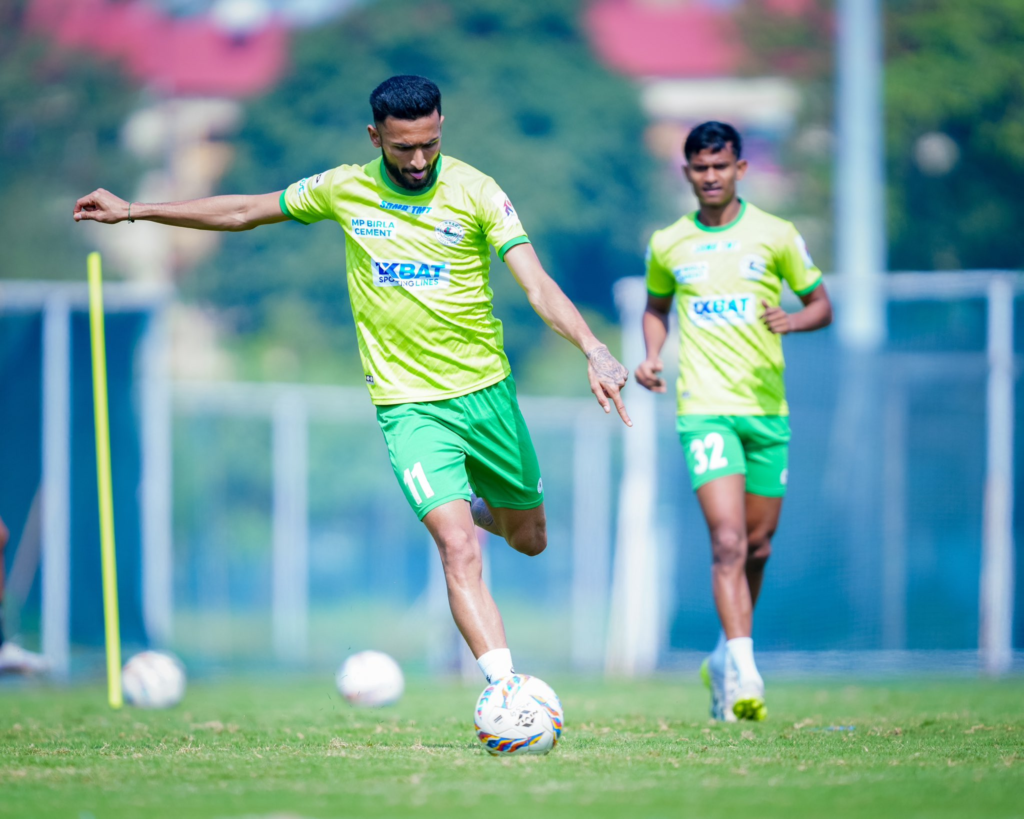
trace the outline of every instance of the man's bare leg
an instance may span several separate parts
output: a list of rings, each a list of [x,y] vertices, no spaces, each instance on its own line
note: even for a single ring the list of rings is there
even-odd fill
[[[747,533],[746,480],[744,474],[719,477],[699,488],[697,494],[711,536],[712,556],[712,588],[725,639],[719,645],[702,667],[702,674],[712,693],[712,714],[716,719],[733,720],[738,718],[760,720],[765,718],[764,687],[753,658],[752,623],[754,597],[747,574],[749,553]],[[758,590],[761,576],[755,572]]]
[[[751,636],[753,601],[746,573],[748,547],[745,502],[745,475],[740,474],[721,477],[701,486],[696,493],[709,530],[712,552],[712,589],[720,620],[727,639]]]
[[[783,497],[769,497],[746,493],[746,519],[748,550],[745,572],[753,606],[755,606],[760,593],[766,564],[771,554],[771,541],[777,528],[781,512]]]
[[[445,575],[450,606],[455,622],[476,658],[493,649],[508,648],[500,613],[483,580],[482,573],[482,554],[468,503],[463,500],[454,500],[432,510],[422,519],[438,547]]]
[[[528,556],[537,556],[545,550],[547,544],[546,523],[546,515],[543,504],[531,509],[515,509],[504,507],[492,507],[481,498],[475,497],[473,503],[474,518],[476,525],[488,532],[504,539],[515,550]]]

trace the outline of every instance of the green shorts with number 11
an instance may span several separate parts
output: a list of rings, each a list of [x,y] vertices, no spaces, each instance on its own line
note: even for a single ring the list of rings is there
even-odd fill
[[[789,416],[737,416],[681,415],[677,419],[677,431],[684,449],[694,491],[716,478],[743,473],[746,477],[746,492],[768,497],[781,497],[785,495],[788,475],[788,446],[790,438]]]
[[[493,507],[528,509],[541,505],[544,498],[538,459],[517,401],[515,382],[510,374],[501,382],[465,395],[441,401],[377,406],[377,417],[386,441],[393,469],[409,503],[420,519],[436,507],[456,499],[469,500],[471,490]]]

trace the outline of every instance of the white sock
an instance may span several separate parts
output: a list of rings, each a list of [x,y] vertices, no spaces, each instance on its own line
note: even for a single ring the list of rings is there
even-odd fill
[[[710,656],[709,664],[712,666],[716,673],[724,673],[726,654],[727,639],[724,630],[720,629],[717,643]]]
[[[489,684],[508,676],[514,673],[510,648],[500,648],[486,652],[477,659],[478,665]]]
[[[727,640],[727,653],[733,658],[741,682],[745,680],[760,679],[754,660],[752,637],[740,637]]]

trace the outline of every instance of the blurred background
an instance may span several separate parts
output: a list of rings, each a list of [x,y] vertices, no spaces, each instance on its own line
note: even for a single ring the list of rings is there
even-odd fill
[[[130,200],[169,201],[225,193],[266,193],[338,164],[370,162],[368,92],[392,73],[425,74],[441,86],[446,123],[443,149],[494,176],[510,196],[548,269],[630,370],[640,362],[643,255],[649,235],[696,205],[681,176],[681,145],[691,126],[714,118],[741,130],[752,169],[740,188],[745,199],[797,223],[836,300],[837,324],[823,332],[785,339],[793,430],[789,489],[753,637],[768,670],[984,669],[996,674],[1022,668],[1024,560],[1014,560],[1022,482],[1014,468],[1021,389],[1024,144],[1024,2],[1012,0],[548,0],[544,3],[465,0],[8,0],[0,8],[0,512],[11,531],[4,608],[7,631],[48,654],[58,675],[95,670],[103,637],[85,273],[86,252],[104,252],[122,636],[128,645],[173,648],[194,668],[332,667],[352,650],[382,648],[411,669],[477,674],[451,623],[435,550],[395,483],[364,387],[348,305],[341,230],[288,224],[232,236],[139,223],[108,227],[72,222],[74,200],[101,185]],[[673,431],[674,400],[626,390],[636,429],[625,431],[593,404],[578,352],[545,328],[502,265],[495,263],[495,305],[544,471],[551,546],[534,561],[487,542],[487,569],[520,668],[635,674],[694,668],[716,638],[707,536]]]

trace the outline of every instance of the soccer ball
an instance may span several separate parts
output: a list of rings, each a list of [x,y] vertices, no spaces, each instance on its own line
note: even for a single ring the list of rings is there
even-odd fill
[[[127,703],[141,708],[154,709],[169,708],[176,705],[183,699],[186,688],[186,674],[183,664],[172,655],[155,651],[144,651],[131,657],[122,669],[122,685],[124,698]]]
[[[475,726],[478,737],[491,755],[512,754],[545,754],[555,747],[561,736],[564,720],[562,705],[554,691],[540,679],[526,675],[515,674],[487,686],[479,697],[475,712]]]
[[[392,705],[400,699],[404,690],[404,678],[398,663],[388,655],[380,651],[367,650],[352,655],[346,659],[337,672],[335,680],[339,693],[353,705],[373,707]]]

